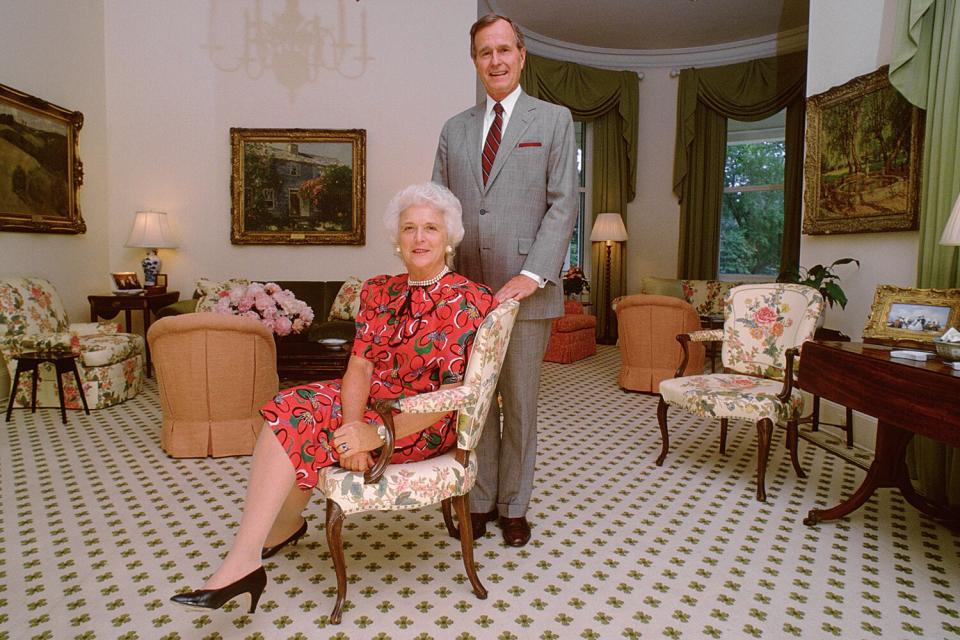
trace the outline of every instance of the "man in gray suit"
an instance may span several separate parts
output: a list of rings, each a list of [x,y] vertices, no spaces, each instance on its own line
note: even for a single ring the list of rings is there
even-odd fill
[[[550,330],[550,319],[563,315],[563,295],[559,276],[578,211],[576,180],[576,142],[570,110],[527,96],[518,85],[526,54],[521,31],[507,18],[488,14],[471,27],[471,56],[487,94],[486,102],[458,114],[445,123],[439,141],[432,180],[448,187],[462,201],[465,235],[456,257],[457,272],[493,288],[499,300],[514,299],[522,301],[498,385],[502,400],[503,428],[496,403],[491,409],[477,452],[479,467],[477,484],[471,492],[471,519],[476,539],[484,535],[487,523],[498,517],[506,545],[523,546],[531,539],[526,514],[532,491],[536,453],[537,400],[542,362]]]

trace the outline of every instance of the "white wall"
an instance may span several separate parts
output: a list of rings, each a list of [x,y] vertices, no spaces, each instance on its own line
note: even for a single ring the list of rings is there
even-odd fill
[[[87,233],[75,235],[0,232],[0,277],[31,275],[48,278],[60,293],[71,321],[87,322],[89,311],[86,295],[107,290],[109,286],[107,193],[108,187],[103,59],[103,4],[101,0],[78,0],[68,3],[58,0],[4,0],[0,14],[0,83],[71,110],[80,110],[84,115],[84,123],[79,133],[79,155],[84,165],[84,180],[79,199],[81,214],[87,225]]]
[[[143,251],[123,248],[136,209],[157,208],[167,211],[180,239],[178,249],[160,251],[171,286],[188,296],[197,277],[243,276],[260,279],[340,279],[401,270],[381,228],[380,217],[390,197],[405,185],[430,179],[436,142],[443,120],[474,103],[475,74],[468,53],[468,29],[476,17],[476,0],[300,0],[299,11],[306,17],[317,16],[341,43],[340,23],[354,47],[347,55],[361,53],[360,44],[366,40],[366,64],[345,60],[340,70],[323,70],[291,92],[277,74],[296,74],[293,64],[277,64],[261,73],[217,69],[235,64],[244,39],[243,11],[252,12],[254,1],[197,0],[107,0],[105,11],[107,142],[111,183],[107,205],[110,219],[109,262],[112,269],[137,269]],[[230,243],[230,165],[229,128],[234,127],[367,129],[367,246],[288,246],[234,245]],[[284,11],[285,0],[264,0],[262,15],[268,22]]]
[[[896,14],[896,0],[810,0],[810,13],[807,95],[815,95],[888,64],[892,54],[893,31]],[[849,299],[846,309],[828,309],[825,325],[840,330],[855,340],[860,339],[864,324],[868,317],[876,284],[887,283],[905,286],[915,286],[919,236],[917,232],[895,232],[889,233],[849,234],[826,236],[801,236],[801,265],[828,264],[840,257],[853,257],[861,260],[860,270],[853,267],[840,267],[841,284]]]
[[[847,0],[841,3],[830,0],[811,0],[810,9],[807,95],[814,95],[889,63],[892,53],[893,31],[896,14],[896,0]],[[801,264],[829,263],[840,257],[855,257],[861,261],[860,269],[842,267],[844,276],[841,283],[849,299],[846,309],[828,309],[825,326],[842,330],[854,340],[859,339],[871,305],[876,285],[884,282],[912,287],[915,283],[918,237],[917,231],[891,233],[849,234],[831,236],[803,236],[801,246]],[[855,412],[854,423],[854,438],[857,443],[872,447],[875,434],[874,419]],[[842,409],[831,403],[823,403],[824,420],[835,422],[842,421]]]
[[[679,203],[672,190],[678,77],[671,77],[669,68],[644,69],[644,77],[639,85],[638,106],[639,111],[636,198],[628,206],[626,223],[628,228],[627,255],[627,294],[639,293],[641,289],[640,277],[647,275],[676,278],[679,235]]]

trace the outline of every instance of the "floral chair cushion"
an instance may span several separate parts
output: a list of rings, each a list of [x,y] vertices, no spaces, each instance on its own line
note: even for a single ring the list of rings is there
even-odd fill
[[[725,368],[744,374],[783,380],[785,364],[785,352],[792,347],[798,347],[814,336],[818,319],[823,310],[823,298],[817,290],[804,285],[789,284],[740,285],[732,289],[727,299],[723,335],[722,361]]]
[[[351,321],[355,319],[359,310],[360,302],[360,294],[362,287],[362,281],[358,278],[354,276],[349,276],[344,282],[333,302],[328,316],[328,320],[344,320]]]
[[[325,497],[336,502],[345,513],[373,510],[392,510],[409,509],[433,504],[447,498],[467,493],[474,485],[476,478],[476,455],[470,455],[466,468],[455,460],[455,451],[448,452],[421,462],[389,465],[378,484],[364,484],[363,473],[350,472],[338,467],[328,467],[321,473],[318,488]],[[486,316],[477,332],[462,383],[459,387],[404,398],[399,401],[400,411],[406,413],[423,413],[458,410],[458,449],[473,450],[479,440],[488,411],[494,399],[497,381],[519,305],[511,300],[500,304]]]
[[[433,504],[451,496],[464,495],[475,482],[477,465],[475,456],[471,456],[466,468],[457,462],[452,454],[447,453],[424,461],[390,465],[377,484],[364,484],[364,474],[349,471],[337,466],[324,468],[319,476],[318,487],[325,497],[338,503],[345,514],[375,510],[383,511],[411,509]]]
[[[227,295],[234,286],[241,285],[245,286],[251,283],[249,280],[241,278],[234,278],[221,281],[215,281],[204,278],[197,280],[196,290],[200,295],[197,301],[196,312],[213,312],[220,298]]]
[[[661,382],[659,389],[664,401],[701,417],[716,418],[737,418],[755,421],[768,418],[775,423],[799,418],[803,408],[803,397],[800,391],[794,387],[788,403],[782,403],[777,397],[783,386],[781,382],[736,374],[711,374],[668,379]]]

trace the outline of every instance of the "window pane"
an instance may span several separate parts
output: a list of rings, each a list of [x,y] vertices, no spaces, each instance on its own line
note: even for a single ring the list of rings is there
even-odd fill
[[[783,225],[783,184],[785,146],[783,140],[769,140],[743,144],[728,144],[725,168],[725,191],[722,202],[721,217],[719,269],[720,275],[735,275],[750,274],[776,276],[779,270]]]
[[[574,122],[577,145],[577,164],[579,199],[579,211],[563,267],[564,272],[572,265],[583,267],[583,241],[585,212],[586,174],[586,124],[581,122]]]

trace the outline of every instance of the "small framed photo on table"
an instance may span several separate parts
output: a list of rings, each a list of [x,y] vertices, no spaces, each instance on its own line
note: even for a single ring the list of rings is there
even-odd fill
[[[115,290],[122,291],[141,290],[141,285],[135,272],[112,272],[111,276],[113,280]]]

